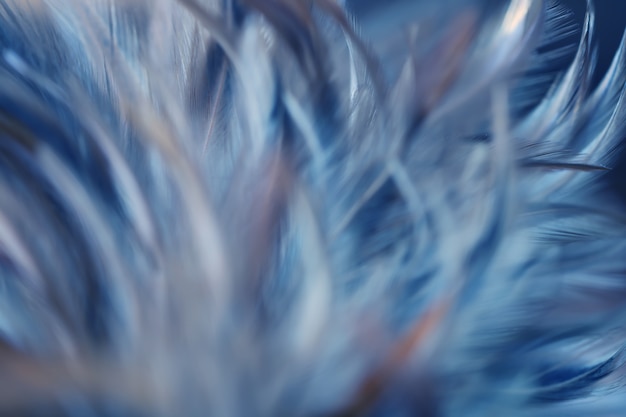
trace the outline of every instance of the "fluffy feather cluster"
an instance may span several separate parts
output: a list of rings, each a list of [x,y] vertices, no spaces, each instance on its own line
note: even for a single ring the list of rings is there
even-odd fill
[[[626,410],[624,351],[626,344],[626,219],[615,202],[601,192],[598,179],[615,157],[626,119],[626,51],[623,43],[601,85],[589,88],[594,65],[592,4],[579,31],[565,8],[549,1],[517,0],[495,5],[479,1],[422,1],[366,2],[329,0],[0,0],[0,414],[10,416],[360,416],[615,416]]]

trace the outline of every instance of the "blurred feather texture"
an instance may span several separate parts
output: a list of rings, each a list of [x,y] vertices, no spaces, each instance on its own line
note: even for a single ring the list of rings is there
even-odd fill
[[[598,186],[600,178],[615,160],[626,122],[626,50],[623,42],[601,84],[594,89],[594,15],[592,3],[580,28],[565,7],[550,1],[378,1],[359,6],[357,1],[321,0],[0,0],[0,414],[10,416],[555,416],[616,416],[626,409],[624,370],[626,338],[626,216],[621,206]]]

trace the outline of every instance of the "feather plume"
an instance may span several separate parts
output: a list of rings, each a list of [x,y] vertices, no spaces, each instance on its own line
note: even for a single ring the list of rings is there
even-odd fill
[[[477,0],[367,2],[315,0],[0,0],[0,415],[53,416],[486,416],[610,416],[624,413],[626,327],[626,219],[619,204],[598,185],[615,161],[624,136],[626,115],[626,37],[599,87],[590,85],[595,66],[594,11],[591,1],[579,32],[567,8],[554,1],[512,0],[496,5]]]

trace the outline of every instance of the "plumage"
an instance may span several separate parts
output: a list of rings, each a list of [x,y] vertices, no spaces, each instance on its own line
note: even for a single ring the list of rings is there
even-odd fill
[[[579,31],[568,9],[555,1],[517,0],[494,2],[471,0],[370,2],[317,0],[0,0],[0,415],[55,416],[522,416],[613,416],[625,409],[624,350],[626,343],[626,221],[621,203],[602,188],[603,175],[615,164],[625,132],[625,39],[603,81],[595,88],[594,10],[591,1]]]

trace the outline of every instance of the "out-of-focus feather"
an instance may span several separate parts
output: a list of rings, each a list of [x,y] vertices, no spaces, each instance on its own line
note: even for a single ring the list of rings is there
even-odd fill
[[[480,0],[404,1],[373,4],[326,0],[97,0],[0,0],[0,369],[0,414],[40,415],[40,403],[61,415],[85,416],[468,415],[608,415],[623,406],[623,375],[626,221],[592,185],[610,167],[624,134],[624,41],[602,83],[592,92],[594,14],[590,2],[576,51],[567,45],[575,30],[566,11],[555,2],[512,0],[494,8]],[[557,67],[572,54],[570,64],[562,73]]]

